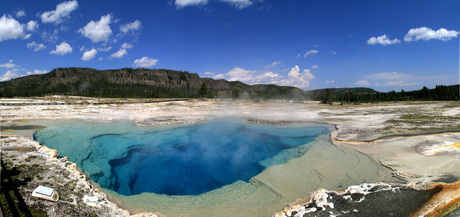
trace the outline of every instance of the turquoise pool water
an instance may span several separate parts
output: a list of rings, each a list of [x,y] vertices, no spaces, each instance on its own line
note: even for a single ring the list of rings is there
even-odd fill
[[[136,195],[146,192],[164,195],[199,195],[239,181],[247,182],[270,166],[283,164],[292,159],[300,157],[311,147],[307,144],[319,136],[330,133],[330,126],[300,124],[284,126],[253,124],[237,119],[222,119],[194,125],[159,127],[146,127],[136,126],[133,122],[124,121],[109,123],[90,123],[79,121],[70,121],[53,123],[46,128],[35,133],[33,138],[41,144],[53,149],[57,149],[60,156],[66,156],[89,174],[90,178],[104,188],[114,191],[121,195]]]

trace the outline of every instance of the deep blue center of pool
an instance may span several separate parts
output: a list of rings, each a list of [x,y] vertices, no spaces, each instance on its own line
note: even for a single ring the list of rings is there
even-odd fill
[[[76,161],[79,167],[90,173],[90,178],[97,182],[103,187],[124,195],[132,195],[148,192],[171,195],[198,195],[241,180],[247,182],[266,168],[272,165],[285,163],[290,159],[301,156],[309,147],[305,144],[313,140],[318,136],[329,132],[327,127],[321,126],[284,126],[249,124],[239,120],[219,120],[200,124],[164,129],[144,129],[140,132],[132,131],[121,133],[105,133],[97,134],[87,138],[87,147],[78,148],[71,145],[60,145],[55,143],[62,140],[59,133],[47,133],[48,128],[35,134],[36,139],[41,143],[58,150],[60,155],[69,156],[69,160]],[[80,129],[70,127],[64,132],[70,132]],[[104,125],[99,124],[99,128]]]

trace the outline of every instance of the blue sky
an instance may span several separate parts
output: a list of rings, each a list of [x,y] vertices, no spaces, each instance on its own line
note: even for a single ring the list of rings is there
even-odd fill
[[[347,87],[370,87],[380,91],[420,89],[423,85],[432,88],[437,84],[457,84],[459,80],[459,57],[460,1],[456,0],[371,1],[355,0],[325,0],[321,1],[299,0],[171,0],[93,1],[81,0],[59,1],[1,0],[0,5],[0,80],[7,80],[24,75],[45,73],[59,67],[88,67],[98,69],[114,69],[128,67],[163,68],[188,71],[204,77],[241,81],[250,84],[262,83],[295,86],[306,90],[322,88]]]

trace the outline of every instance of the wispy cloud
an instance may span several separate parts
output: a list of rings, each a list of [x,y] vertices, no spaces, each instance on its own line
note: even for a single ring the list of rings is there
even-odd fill
[[[365,76],[363,79],[353,84],[355,86],[366,86],[385,87],[394,89],[406,87],[414,87],[422,85],[428,85],[447,84],[451,83],[452,79],[458,79],[458,76],[452,75],[433,75],[423,76],[403,73],[395,72],[382,72],[380,73],[376,73]]]
[[[251,0],[221,0],[221,1],[230,3],[234,6],[239,9],[243,9],[253,4]]]
[[[385,46],[399,43],[401,42],[400,40],[395,38],[396,39],[390,40],[386,34],[384,34],[384,35],[376,37],[371,37],[367,42],[367,44],[372,45],[374,45],[379,44]]]
[[[414,79],[415,77],[415,76],[407,74],[395,72],[380,72],[382,73],[377,73],[366,76],[366,79],[373,80],[407,80]]]
[[[15,64],[13,64],[13,60],[8,61],[10,62],[4,64],[0,64],[0,67],[5,68],[14,68],[19,66]]]
[[[382,72],[380,73],[376,73],[365,76],[364,79],[354,83],[353,85],[356,86],[381,86],[379,87],[397,86],[401,87],[408,86],[413,86],[418,84],[417,79],[417,77],[409,74],[400,73],[396,72]]]
[[[175,4],[178,9],[180,9],[189,6],[197,6],[209,4],[207,3],[210,1],[206,0],[175,0]],[[236,8],[240,9],[240,10],[250,6],[254,3],[253,2],[252,0],[218,0],[221,2],[225,2],[230,4]]]
[[[97,49],[98,51],[107,52],[111,50],[113,48],[110,46],[108,47],[101,47]],[[84,50],[85,47],[83,46],[80,50],[80,51]]]
[[[276,61],[270,64],[265,66],[267,68],[275,67],[276,66],[282,63],[278,61]]]
[[[26,14],[24,10],[18,10],[15,15],[18,19],[19,18],[25,16]]]
[[[45,31],[41,34],[41,38],[45,41],[52,42],[54,43],[58,41],[59,38],[58,33],[59,32],[58,29],[56,29],[52,32],[54,33],[49,33],[46,31]]]
[[[141,21],[137,20],[133,21],[135,22],[127,23],[125,24],[120,26],[120,31],[126,34],[130,32],[134,32],[140,30],[140,29],[142,25]]]
[[[312,50],[307,51],[304,55],[304,57],[311,56],[316,54],[320,51],[314,49]]]
[[[44,49],[47,47],[43,44],[37,43],[34,41],[33,41],[27,44],[27,46],[28,49],[33,49],[35,53],[36,52],[40,50]]]

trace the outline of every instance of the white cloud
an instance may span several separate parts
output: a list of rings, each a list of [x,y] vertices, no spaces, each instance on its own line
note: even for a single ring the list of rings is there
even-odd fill
[[[24,10],[20,10],[16,12],[16,16],[17,18],[25,16],[26,14]]]
[[[107,42],[109,39],[112,33],[112,31],[109,25],[111,22],[112,16],[109,14],[106,15],[101,17],[101,18],[98,22],[91,21],[84,27],[78,30],[82,35],[92,40],[92,42],[100,42],[102,41]]]
[[[269,72],[260,72],[248,70],[239,67],[235,67],[235,68],[226,73],[224,77],[228,79],[230,81],[240,81],[244,83],[251,84],[262,84],[267,83],[272,84],[276,82],[276,78],[279,78],[280,76],[279,74],[268,71]],[[220,75],[218,75],[214,77],[218,77]]]
[[[41,70],[43,71],[37,70],[32,71],[34,72],[27,72],[27,75],[40,74],[44,74],[48,72],[47,70]]]
[[[0,19],[0,42],[6,40],[22,38],[22,39],[27,38],[27,35],[25,35],[24,30],[24,25],[20,24],[18,21],[13,18],[9,17],[6,17],[6,15],[3,15]]]
[[[304,88],[309,87],[310,81],[314,79],[314,75],[307,69],[300,73],[300,69],[297,65],[292,68],[287,76],[283,76],[273,72],[269,71],[254,71],[236,67],[224,74],[219,74],[213,77],[215,79],[226,79],[230,81],[240,81],[249,84],[274,84],[284,86],[294,86],[300,88]]]
[[[352,84],[355,86],[365,87],[371,85],[369,84],[371,83],[366,80],[360,80]]]
[[[221,0],[221,1],[230,3],[235,6],[235,7],[239,9],[243,9],[253,4],[251,1],[252,0]]]
[[[319,68],[319,66],[318,65],[314,65],[310,68],[315,69]]]
[[[126,34],[126,33],[137,31],[141,28],[141,21],[137,20],[136,21],[122,25],[120,27],[120,31],[121,31]]]
[[[0,81],[4,81],[11,80],[11,79],[19,77],[16,73],[9,71],[8,71],[0,77]]]
[[[3,64],[0,65],[0,67],[7,68],[14,68],[19,66],[14,64],[13,65],[13,60],[11,60],[7,63]]]
[[[282,63],[278,61],[276,61],[272,63],[269,65],[264,66],[267,68],[269,68],[274,67]]]
[[[298,65],[295,65],[290,71],[288,74],[289,78],[287,81],[282,82],[282,85],[293,86],[300,88],[304,88],[309,87],[310,83],[310,81],[314,79],[315,77],[310,71],[309,69],[303,70],[302,74],[301,72],[300,74],[300,69]]]
[[[72,48],[68,43],[64,42],[63,41],[60,45],[56,45],[56,49],[50,52],[51,54],[64,55],[68,53],[71,53],[73,49]]]
[[[390,45],[398,43],[400,43],[400,40],[395,38],[396,39],[390,40],[386,34],[384,34],[384,35],[376,37],[371,37],[367,42],[367,44],[372,45],[378,44],[386,46],[386,45]]]
[[[81,51],[85,50],[85,46],[83,46],[80,48],[80,52]]]
[[[56,6],[56,10],[44,12],[41,16],[41,19],[43,23],[54,23],[58,24],[61,23],[64,19],[69,17],[70,13],[77,9],[78,7],[78,3],[76,0],[72,0],[72,1],[63,2],[59,4]]]
[[[444,41],[447,41],[457,37],[459,33],[460,32],[458,32],[454,30],[448,30],[444,28],[440,28],[439,30],[435,31],[430,28],[425,27],[422,27],[418,28],[413,28],[408,31],[404,38],[405,41],[412,41],[423,40],[427,41],[431,39],[436,39]]]
[[[127,50],[122,48],[119,49],[119,50],[111,55],[111,58],[120,58],[127,54]]]
[[[204,74],[210,76],[215,74],[216,73],[210,72],[204,72]]]
[[[133,47],[131,44],[127,43],[123,43],[121,46],[122,49],[129,49]]]
[[[36,52],[38,51],[46,48],[47,47],[43,44],[36,43],[35,41],[28,43],[27,46],[28,49],[32,49]]]
[[[230,71],[225,75],[230,78],[227,80],[232,81],[240,81],[246,83],[252,84],[258,82],[256,81],[256,77],[255,79],[252,74],[254,74],[256,71],[247,70],[242,68],[236,67]]]
[[[333,50],[332,49],[329,53],[333,55],[336,55],[337,53],[337,52]]]
[[[304,55],[304,57],[310,56],[318,53],[318,50],[311,50],[307,51]]]
[[[97,54],[97,50],[93,48],[92,50],[86,51],[84,53],[81,59],[85,61],[88,61],[94,58],[95,58],[96,54]]]
[[[335,81],[333,80],[327,80],[329,81],[324,82],[328,84],[335,83]]]
[[[177,8],[182,8],[188,6],[203,5],[208,3],[208,0],[175,0],[175,4]]]
[[[27,30],[30,31],[35,31],[37,30],[39,25],[37,21],[34,21],[32,20],[28,22],[27,25]]]
[[[144,57],[140,59],[136,59],[133,64],[133,67],[137,67],[148,68],[153,66],[157,64],[158,63],[158,59],[152,59],[148,57],[144,56]]]

